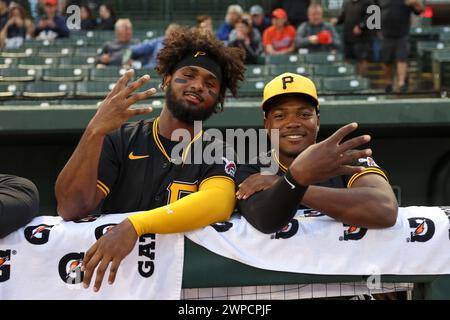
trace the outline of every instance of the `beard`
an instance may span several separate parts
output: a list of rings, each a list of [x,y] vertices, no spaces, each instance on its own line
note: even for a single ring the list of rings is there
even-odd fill
[[[176,98],[172,89],[169,85],[166,92],[166,104],[168,108],[174,117],[180,121],[190,124],[192,124],[196,121],[205,121],[213,114],[218,102],[217,99],[214,104],[207,108],[203,107],[196,106],[191,104],[186,101],[176,99]]]

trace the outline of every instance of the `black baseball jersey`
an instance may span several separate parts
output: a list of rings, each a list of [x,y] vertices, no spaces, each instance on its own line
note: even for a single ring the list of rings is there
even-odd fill
[[[354,181],[362,175],[370,173],[375,173],[381,175],[387,180],[388,180],[387,176],[384,170],[379,167],[371,157],[361,158],[355,165],[366,167],[366,168],[363,172],[349,176],[338,176],[323,182],[314,185],[333,188],[347,188],[351,187]],[[256,173],[260,173],[262,168],[269,166],[261,163],[267,163],[267,161],[263,161],[261,155],[258,159],[256,164],[247,164],[239,166],[236,176],[236,184],[239,185],[249,176]],[[277,176],[283,176],[287,172],[288,168],[281,164],[275,152],[271,151],[262,156],[266,159],[272,159],[278,163],[279,168],[277,172]],[[302,205],[300,208],[304,208]]]
[[[200,133],[193,139],[184,153],[184,162],[178,165],[171,157],[172,149],[179,143],[165,138],[158,134],[157,128],[158,118],[151,120],[143,120],[138,122],[126,124],[119,129],[107,135],[104,142],[99,165],[97,186],[106,196],[101,206],[101,213],[111,213],[130,212],[154,209],[175,201],[189,194],[197,191],[201,183],[212,177],[224,177],[233,181],[236,170],[236,166],[233,160],[234,154],[231,149],[218,139],[207,140],[205,133]],[[202,153],[205,149],[216,150],[214,163],[202,161]]]

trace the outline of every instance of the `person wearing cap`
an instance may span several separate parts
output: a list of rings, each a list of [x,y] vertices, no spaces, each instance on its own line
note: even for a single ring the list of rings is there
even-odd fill
[[[370,136],[362,135],[344,141],[345,137],[357,129],[357,123],[352,123],[342,127],[326,140],[318,143],[316,141],[320,125],[320,108],[315,85],[310,79],[293,73],[285,73],[271,80],[264,88],[264,98],[261,106],[264,114],[264,126],[268,133],[274,148],[266,154],[260,156],[256,164],[241,165],[238,169],[236,179],[239,189],[236,194],[238,199],[237,209],[258,230],[265,233],[273,233],[280,230],[289,223],[299,209],[311,208],[352,226],[376,228],[390,227],[395,224],[398,207],[397,202],[384,170],[379,167],[372,158],[370,149],[355,149],[369,142]],[[261,173],[267,159],[272,159],[279,165],[278,171],[271,175]],[[272,129],[278,129],[280,134],[272,133]]]
[[[57,10],[58,0],[44,0],[42,3],[45,14],[43,17],[39,18],[33,35],[39,39],[49,39],[69,37],[70,32],[67,26],[65,18],[61,16],[57,15]]]
[[[235,28],[236,23],[240,21],[243,13],[243,10],[241,6],[236,4],[237,5],[232,5],[228,6],[227,12],[225,18],[225,22],[220,25],[216,35],[218,39],[223,41],[227,43],[228,41],[229,36],[230,32]]]
[[[55,189],[58,213],[66,220],[77,220],[87,216],[99,207],[101,214],[115,213],[140,212],[130,215],[97,241],[86,253],[83,265],[85,287],[89,286],[94,270],[98,269],[93,290],[99,290],[107,266],[111,263],[109,282],[113,282],[121,260],[127,256],[134,247],[138,237],[148,233],[172,233],[185,232],[214,223],[228,220],[235,207],[235,192],[234,175],[237,167],[233,161],[234,153],[219,140],[204,136],[203,131],[199,128],[194,132],[194,121],[204,121],[214,113],[222,111],[227,89],[236,96],[238,83],[243,80],[245,67],[243,63],[244,52],[237,48],[228,48],[211,34],[195,29],[177,28],[167,36],[164,48],[159,52],[156,70],[162,77],[161,89],[165,91],[166,100],[159,117],[126,124],[127,119],[133,116],[148,114],[152,108],[131,109],[134,103],[148,98],[156,92],[154,88],[132,94],[150,80],[147,74],[127,86],[134,73],[129,69],[118,81],[102,103],[88,125],[76,149],[57,179]],[[203,152],[206,147],[210,150],[223,150],[220,159],[204,161]],[[180,144],[184,146],[181,158]]]
[[[260,35],[263,35],[264,31],[271,26],[271,22],[269,18],[265,17],[263,8],[259,5],[253,5],[250,9],[249,13],[251,17],[252,21],[252,26],[259,31]]]
[[[266,55],[277,55],[286,54],[294,52],[295,48],[295,28],[288,24],[287,14],[284,9],[279,8],[272,11],[272,26],[266,29],[263,34],[263,44]]]
[[[336,30],[332,24],[323,21],[323,9],[321,5],[315,3],[308,6],[308,20],[300,25],[297,30],[296,39],[296,46],[300,49],[308,49],[309,52],[327,52],[340,49],[341,44],[341,40]]]

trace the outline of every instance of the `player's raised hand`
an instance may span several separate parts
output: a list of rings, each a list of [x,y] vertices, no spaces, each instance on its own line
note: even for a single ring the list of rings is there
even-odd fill
[[[137,102],[145,99],[155,94],[157,89],[152,88],[140,93],[132,94],[151,79],[149,75],[145,75],[127,86],[127,84],[134,74],[134,70],[130,69],[117,81],[114,87],[111,91],[101,103],[96,113],[90,122],[89,127],[95,131],[102,134],[106,134],[118,128],[131,117],[143,114],[149,113],[153,110],[151,107],[135,109],[130,108],[132,105]]]
[[[360,150],[354,149],[369,142],[371,138],[369,135],[362,135],[343,142],[341,141],[358,127],[357,123],[351,123],[340,128],[331,136],[327,139],[319,143],[311,145],[306,149],[294,160],[289,169],[293,177],[302,185],[308,185],[327,180],[333,177],[341,175],[350,175],[364,171],[364,167],[351,165],[360,158],[369,157],[372,153],[371,149],[366,149]]]

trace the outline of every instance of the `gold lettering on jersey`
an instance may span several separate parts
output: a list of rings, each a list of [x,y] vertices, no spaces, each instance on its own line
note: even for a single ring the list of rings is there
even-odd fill
[[[172,203],[178,200],[184,195],[196,192],[198,191],[197,182],[192,183],[177,181],[173,181],[167,188],[169,194],[168,195],[168,204]]]

